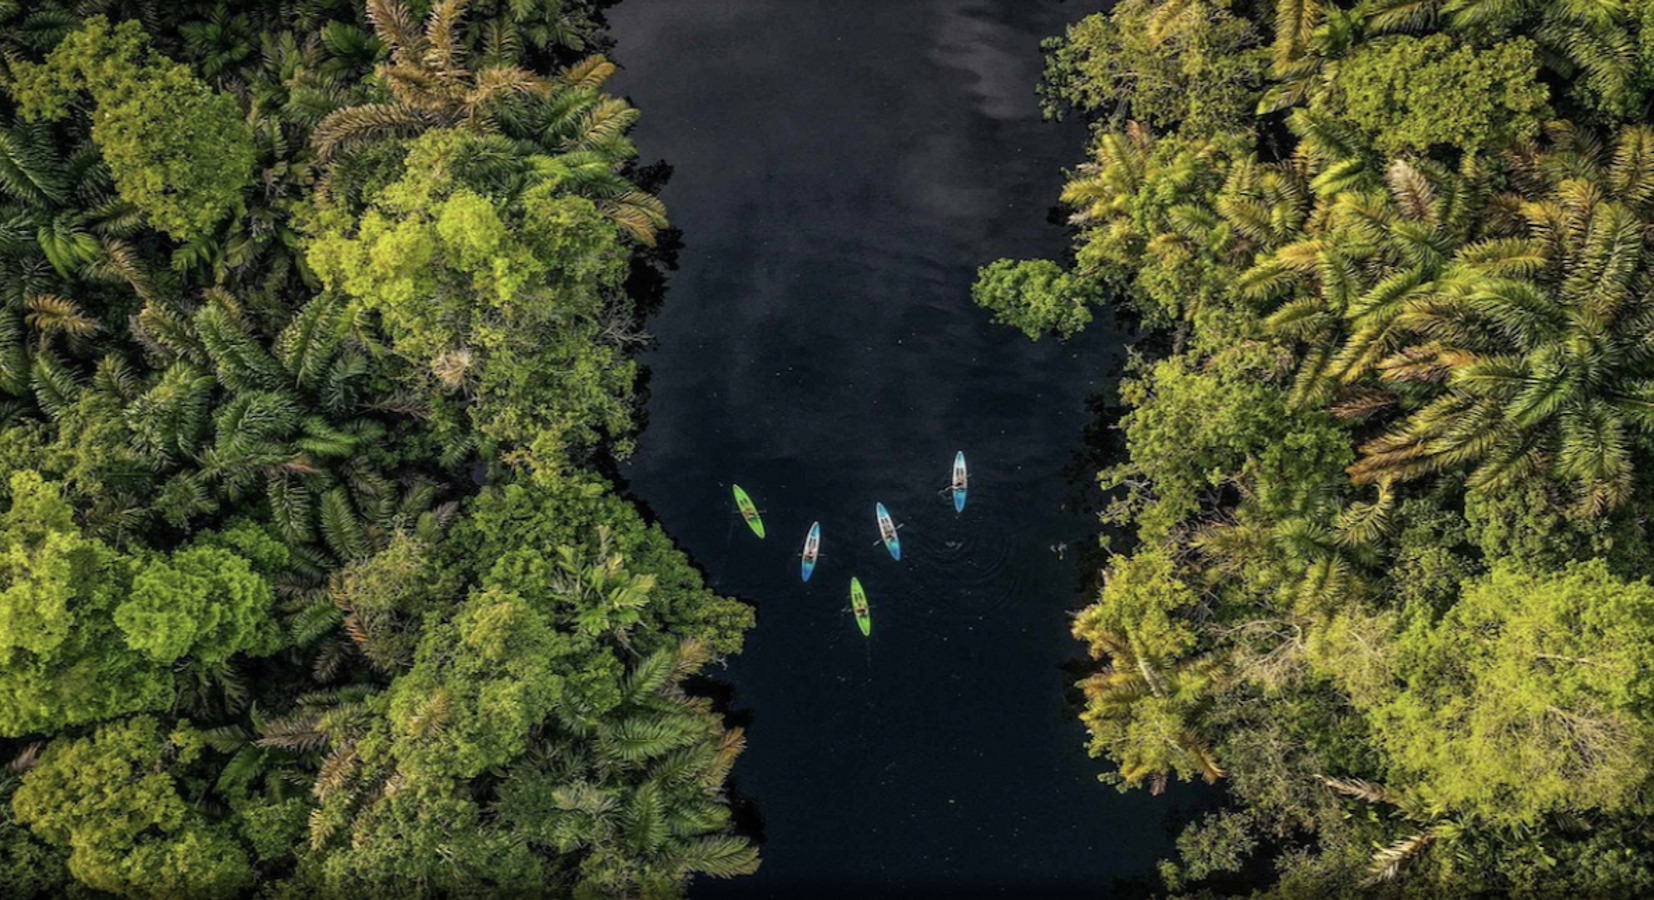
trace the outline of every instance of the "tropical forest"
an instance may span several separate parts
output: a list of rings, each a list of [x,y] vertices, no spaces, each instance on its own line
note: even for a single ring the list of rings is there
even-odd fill
[[[1654,1],[1611,0],[0,0],[0,897],[33,900],[577,898],[1642,898],[1654,889]]]
[[[596,461],[626,452],[633,420],[635,368],[627,353],[644,311],[628,292],[666,221],[626,133],[638,112],[603,89],[613,66],[581,5],[319,2],[18,4],[2,6],[6,99],[0,145],[4,501],[0,621],[0,730],[10,757],[0,875],[8,897],[669,895],[693,873],[733,875],[756,865],[752,842],[733,833],[719,791],[743,738],[682,684],[713,657],[739,648],[751,610],[711,592],[680,551],[613,491]]]
[[[1090,122],[1088,149],[1060,193],[1075,236],[1068,257],[992,263],[981,271],[975,298],[1031,335],[1076,333],[1102,301],[1139,329],[1117,396],[1112,463],[1100,473],[1109,556],[1095,598],[1073,621],[1096,664],[1081,685],[1089,746],[1121,788],[1159,792],[1177,780],[1225,785],[1222,807],[1190,820],[1161,869],[1167,890],[1187,897],[1224,896],[1230,884],[1265,884],[1267,897],[1637,897],[1653,893],[1654,551],[1649,528],[1654,505],[1654,104],[1654,4],[1608,0],[1284,0],[1271,6],[1219,0],[1126,0],[1051,40],[1043,97],[1050,112]]]

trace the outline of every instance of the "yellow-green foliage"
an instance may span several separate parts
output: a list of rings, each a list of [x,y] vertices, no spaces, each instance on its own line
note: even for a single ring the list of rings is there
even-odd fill
[[[261,656],[277,650],[280,644],[273,613],[275,598],[268,580],[256,573],[244,557],[217,547],[194,547],[180,550],[169,558],[147,561],[134,574],[129,599],[115,609],[115,620],[126,636],[128,645],[159,663],[169,664],[190,652],[206,663],[220,662],[239,651]]]
[[[1500,565],[1486,576],[1467,583],[1457,604],[1438,623],[1420,622],[1394,637],[1392,674],[1405,685],[1378,695],[1358,693],[1393,775],[1420,788],[1441,805],[1501,825],[1532,825],[1557,812],[1614,812],[1638,805],[1654,765],[1654,706],[1654,586],[1615,578],[1600,560],[1539,574]]]
[[[389,693],[390,742],[387,749],[405,774],[420,785],[475,777],[490,768],[506,764],[526,751],[532,730],[549,715],[563,694],[566,658],[574,647],[566,635],[559,635],[545,615],[520,598],[497,590],[471,596],[449,622],[426,630],[411,669],[396,681]]]
[[[1173,659],[1186,654],[1197,644],[1199,637],[1186,616],[1201,602],[1198,592],[1180,579],[1175,564],[1168,551],[1162,548],[1143,547],[1130,556],[1117,557],[1109,566],[1099,600],[1076,616],[1074,631],[1076,636],[1089,642],[1093,654],[1100,657],[1108,655],[1118,636],[1123,636],[1134,658],[1156,660]]]
[[[271,583],[235,547],[259,548],[259,539],[242,528],[169,555],[125,556],[80,531],[59,486],[26,469],[10,477],[11,506],[0,518],[0,711],[0,734],[15,735],[98,721],[129,712],[165,708],[173,699],[171,666],[186,659],[211,666],[239,653],[268,654],[280,648]]]
[[[72,509],[56,487],[29,470],[10,476],[11,505],[0,519],[0,644],[0,735],[14,736],[88,723],[135,711],[165,708],[173,699],[170,671],[127,649],[122,631],[114,623],[114,611],[127,597],[131,563],[96,539],[85,537],[72,521]]]
[[[1549,91],[1538,79],[1537,47],[1530,41],[1520,38],[1482,50],[1439,33],[1424,38],[1394,37],[1368,44],[1343,61],[1333,82],[1334,96],[1325,102],[1370,136],[1378,149],[1393,153],[1427,151],[1440,146],[1456,147],[1472,155],[1535,137],[1548,114]]]
[[[155,719],[142,716],[99,728],[90,738],[54,740],[11,798],[14,816],[46,841],[70,848],[69,870],[85,885],[122,897],[161,899],[171,897],[231,898],[241,895],[253,881],[244,851],[224,827],[211,825],[179,792],[180,785],[164,764],[189,765],[200,755],[200,736],[183,727],[166,736]]]
[[[187,67],[152,52],[139,22],[125,21],[113,26],[101,15],[86,20],[41,64],[15,63],[12,92],[26,118],[64,119],[75,96],[84,90],[93,98],[92,135],[121,195],[146,213],[154,226],[181,241],[209,231],[241,203],[240,193],[251,177],[254,158],[253,135],[233,97],[216,93]]]
[[[719,654],[738,653],[755,616],[750,606],[713,593],[659,525],[646,523],[634,508],[613,494],[608,484],[594,476],[573,477],[538,471],[533,477],[486,492],[475,501],[468,516],[457,525],[451,542],[455,552],[476,564],[483,587],[522,596],[555,611],[560,625],[596,633],[618,626],[628,629],[634,646],[646,651],[659,650],[668,633],[692,636]],[[633,605],[638,574],[652,575],[645,604]],[[613,604],[607,587],[622,587],[623,608]],[[623,563],[611,571],[609,561],[616,557]],[[593,590],[592,581],[599,580],[606,590]]]
[[[433,387],[475,397],[470,412],[482,432],[504,445],[559,450],[558,441],[589,444],[603,433],[621,434],[630,422],[628,402],[635,368],[600,339],[605,293],[615,290],[626,270],[619,232],[590,201],[566,192],[567,169],[551,157],[532,157],[522,164],[523,189],[494,192],[466,181],[456,165],[462,156],[484,148],[463,131],[432,131],[411,143],[402,177],[373,196],[360,218],[335,208],[326,212],[307,251],[310,264],[323,282],[380,314],[398,352],[430,373]]]
[[[1125,0],[1108,13],[1093,14],[1070,26],[1064,39],[1050,43],[1050,65],[1044,90],[1050,95],[1052,109],[1059,112],[1061,103],[1107,114],[1112,118],[1137,120],[1161,129],[1180,126],[1189,134],[1217,133],[1244,127],[1268,65],[1268,55],[1258,31],[1248,19],[1231,14],[1231,0],[1182,0],[1173,4],[1148,0]]]
[[[1201,602],[1197,592],[1178,578],[1172,560],[1164,550],[1144,548],[1132,556],[1116,559],[1110,567],[1099,600],[1076,617],[1073,632],[1106,667],[1081,683],[1087,705],[1081,717],[1089,733],[1089,751],[1095,756],[1106,755],[1119,764],[1118,777],[1123,787],[1133,787],[1174,773],[1185,781],[1197,776],[1216,778],[1217,771],[1206,748],[1194,736],[1194,721],[1217,668],[1208,661],[1188,658],[1199,638],[1185,618]]]
[[[1245,361],[1239,352],[1212,373],[1193,370],[1183,357],[1158,362],[1144,376],[1127,382],[1121,393],[1132,409],[1122,421],[1133,460],[1100,474],[1104,488],[1126,487],[1109,518],[1133,521],[1145,541],[1163,542],[1195,514],[1220,502],[1225,490],[1238,488],[1257,498],[1270,515],[1282,518],[1314,510],[1314,503],[1339,487],[1339,470],[1350,458],[1347,435],[1326,415],[1290,416],[1284,393],[1262,380],[1261,360]]]
[[[1075,210],[1072,220],[1081,230],[1074,254],[1078,270],[1116,286],[1150,322],[1167,323],[1183,317],[1222,319],[1226,313],[1222,286],[1236,278],[1235,266],[1249,260],[1251,247],[1247,234],[1211,211],[1216,199],[1236,168],[1250,162],[1246,142],[1233,136],[1157,138],[1147,130],[1133,125],[1120,132],[1099,136],[1091,159],[1064,188],[1061,199]]]

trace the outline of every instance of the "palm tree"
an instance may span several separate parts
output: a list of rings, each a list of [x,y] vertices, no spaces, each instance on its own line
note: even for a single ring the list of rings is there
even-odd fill
[[[584,52],[588,45],[587,36],[597,31],[584,4],[546,3],[536,0],[478,0],[474,9],[479,24],[468,37],[475,53],[488,63],[521,62],[561,49]]]
[[[1414,792],[1394,790],[1381,784],[1360,779],[1319,776],[1322,783],[1336,793],[1375,805],[1392,807],[1402,819],[1417,826],[1409,834],[1375,850],[1372,856],[1367,885],[1396,880],[1410,867],[1416,864],[1435,845],[1454,845],[1462,840],[1466,832],[1465,824],[1448,816]]]
[[[1276,0],[1271,74],[1278,82],[1263,95],[1257,108],[1260,114],[1276,112],[1298,105],[1311,95],[1322,81],[1329,62],[1334,63],[1359,41],[1364,31],[1360,5],[1349,11],[1334,3],[1324,3],[1319,0]]]
[[[423,34],[414,29],[408,9],[400,0],[369,0],[368,11],[378,37],[391,50],[391,60],[375,68],[392,99],[337,109],[316,126],[312,140],[324,164],[345,150],[371,140],[412,136],[432,128],[464,126],[486,133],[500,132],[525,142],[527,151],[555,156],[567,169],[568,189],[594,201],[605,215],[646,246],[654,246],[658,230],[666,225],[665,206],[620,173],[638,153],[626,134],[639,115],[626,101],[603,94],[600,89],[616,68],[601,56],[593,56],[565,69],[557,79],[546,79],[515,64],[492,63],[472,69],[460,32],[460,21],[470,0],[442,0],[433,6]]]
[[[1103,668],[1078,683],[1086,700],[1081,718],[1091,736],[1092,755],[1112,754],[1119,765],[1119,777],[1130,786],[1147,779],[1153,795],[1164,791],[1172,772],[1197,772],[1209,783],[1214,783],[1225,774],[1207,740],[1195,731],[1189,719],[1195,704],[1218,684],[1227,665],[1221,654],[1206,654],[1178,660],[1155,660],[1137,653],[1128,637],[1090,629],[1084,635],[1096,657],[1109,659]],[[1161,735],[1155,746],[1139,746],[1127,755],[1114,754],[1122,742],[1132,743],[1130,726],[1143,716],[1145,705],[1178,709],[1178,724],[1167,728],[1158,721],[1154,730]]]
[[[343,297],[324,295],[307,302],[274,336],[264,336],[240,302],[226,291],[213,289],[193,313],[159,302],[147,305],[135,330],[155,356],[171,364],[121,400],[136,457],[168,483],[154,505],[172,522],[183,524],[224,500],[241,501],[262,491],[273,519],[292,550],[338,561],[357,560],[385,546],[397,533],[421,528],[426,515],[444,515],[436,502],[441,487],[425,477],[386,478],[373,451],[396,420],[417,412],[369,390],[372,368],[368,349]]]
[[[117,296],[128,288],[140,298],[152,296],[150,265],[129,241],[142,223],[130,205],[118,199],[90,143],[64,155],[55,148],[51,126],[40,124],[0,125],[0,270],[0,304],[35,328],[38,346],[46,347],[53,335],[63,335],[77,355],[90,355],[95,348],[86,340],[102,329],[102,324],[82,311],[91,307],[116,312],[131,304],[131,293]],[[18,355],[10,346],[11,334],[0,334],[0,357],[9,362]],[[20,393],[14,380],[9,388]]]
[[[1285,614],[1305,620],[1355,601],[1368,592],[1362,571],[1374,561],[1375,549],[1388,528],[1389,515],[1393,507],[1393,491],[1385,483],[1374,501],[1342,504],[1330,527],[1307,515],[1278,521],[1213,522],[1198,530],[1192,543],[1198,552],[1205,576],[1212,583],[1241,578],[1246,569],[1268,564],[1276,574],[1272,581],[1282,588],[1278,600]]]
[[[606,216],[647,246],[654,246],[657,231],[667,225],[665,206],[657,198],[639,188],[621,172],[639,153],[627,134],[641,114],[625,100],[602,93],[602,87],[616,70],[615,65],[599,54],[563,69],[548,99],[503,104],[498,117],[504,133],[525,141],[538,152],[554,156],[568,168],[567,186],[576,193],[594,201]]]
[[[695,873],[728,878],[757,869],[757,850],[746,839],[729,833],[727,808],[722,801],[725,778],[745,743],[740,729],[725,729],[706,698],[691,697],[681,685],[711,658],[705,645],[689,640],[641,658],[621,682],[621,705],[595,718],[579,710],[559,710],[560,735],[552,731],[538,744],[535,766],[560,773],[566,782],[553,792],[556,813],[547,830],[560,853],[583,851],[590,857],[581,867],[584,886],[605,896],[629,896],[641,890],[647,895],[679,889]]]
[[[1622,132],[1609,158],[1580,143],[1532,158],[1525,195],[1506,198],[1525,224],[1522,237],[1479,241],[1460,249],[1429,291],[1407,302],[1393,323],[1407,338],[1402,347],[1377,365],[1382,381],[1427,393],[1427,400],[1390,431],[1366,444],[1350,474],[1359,482],[1410,478],[1451,469],[1468,469],[1471,488],[1498,488],[1545,473],[1575,484],[1581,513],[1599,516],[1629,497],[1638,437],[1654,430],[1654,275],[1645,241],[1654,186],[1654,131],[1636,126]]]
[[[1369,377],[1377,361],[1397,349],[1399,337],[1393,324],[1405,302],[1428,288],[1458,247],[1480,236],[1489,181],[1473,161],[1457,172],[1424,160],[1380,160],[1350,126],[1326,114],[1300,109],[1287,120],[1299,141],[1293,158],[1269,174],[1278,187],[1266,194],[1251,185],[1258,177],[1232,178],[1217,203],[1230,227],[1255,238],[1264,251],[1236,283],[1240,297],[1274,308],[1264,322],[1268,332],[1304,353],[1292,399],[1300,406],[1332,405],[1346,412],[1369,413],[1374,405]]]
[[[384,765],[365,765],[357,749],[358,742],[368,735],[376,717],[382,714],[376,702],[378,689],[368,686],[353,686],[301,696],[297,701],[296,710],[283,717],[258,721],[256,725],[258,736],[252,747],[289,753],[307,769],[315,769],[312,793],[323,805],[310,816],[310,842],[313,850],[326,846],[354,812],[371,807],[395,786],[396,773]]]
[[[198,72],[222,88],[229,86],[238,68],[248,61],[257,51],[255,26],[246,13],[232,13],[222,5],[208,13],[207,19],[183,23],[178,30],[183,43]]]
[[[345,149],[369,139],[410,136],[428,129],[468,124],[486,126],[494,106],[511,94],[547,97],[553,88],[549,81],[519,66],[495,64],[476,69],[468,67],[459,27],[469,0],[438,0],[432,7],[423,33],[415,28],[409,8],[399,0],[367,0],[368,15],[380,40],[389,48],[391,59],[376,66],[375,73],[390,94],[389,101],[371,102],[336,110],[318,124],[312,138],[323,163]]]
[[[1172,144],[1168,153],[1146,126],[1133,121],[1122,131],[1099,135],[1093,157],[1065,187],[1061,199],[1074,210],[1069,221],[1083,229],[1084,242],[1078,252],[1078,270],[1129,287],[1145,314],[1158,321],[1188,319],[1215,300],[1212,284],[1223,282],[1206,271],[1214,264],[1229,266],[1250,258],[1255,247],[1250,236],[1225,227],[1213,204],[1232,169],[1246,164],[1233,143],[1220,139]],[[1155,288],[1137,291],[1135,282],[1155,280]]]

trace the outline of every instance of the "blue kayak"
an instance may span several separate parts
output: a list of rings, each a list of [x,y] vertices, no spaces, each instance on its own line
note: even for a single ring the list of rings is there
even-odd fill
[[[876,516],[880,531],[880,536],[893,558],[899,561],[901,557],[901,548],[897,529],[885,507],[882,503],[876,503]]]
[[[815,568],[819,551],[820,537],[820,530],[819,521],[812,524],[806,539],[801,556],[801,573],[803,582],[808,582]]]
[[[965,458],[962,450],[956,453],[951,483],[953,502],[957,513],[962,513],[966,504],[968,485],[968,477]]]

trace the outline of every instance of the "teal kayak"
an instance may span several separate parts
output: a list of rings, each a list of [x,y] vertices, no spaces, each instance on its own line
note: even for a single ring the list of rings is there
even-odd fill
[[[898,561],[901,559],[901,548],[897,529],[885,506],[881,503],[876,503],[876,517],[880,531],[880,535],[886,547],[894,559]]]
[[[968,484],[968,476],[964,454],[962,450],[956,453],[953,469],[951,484],[953,502],[957,513],[962,513],[966,504]]]
[[[817,522],[812,524],[803,547],[801,569],[802,580],[807,583],[812,575],[818,558],[820,541],[820,526]]]

